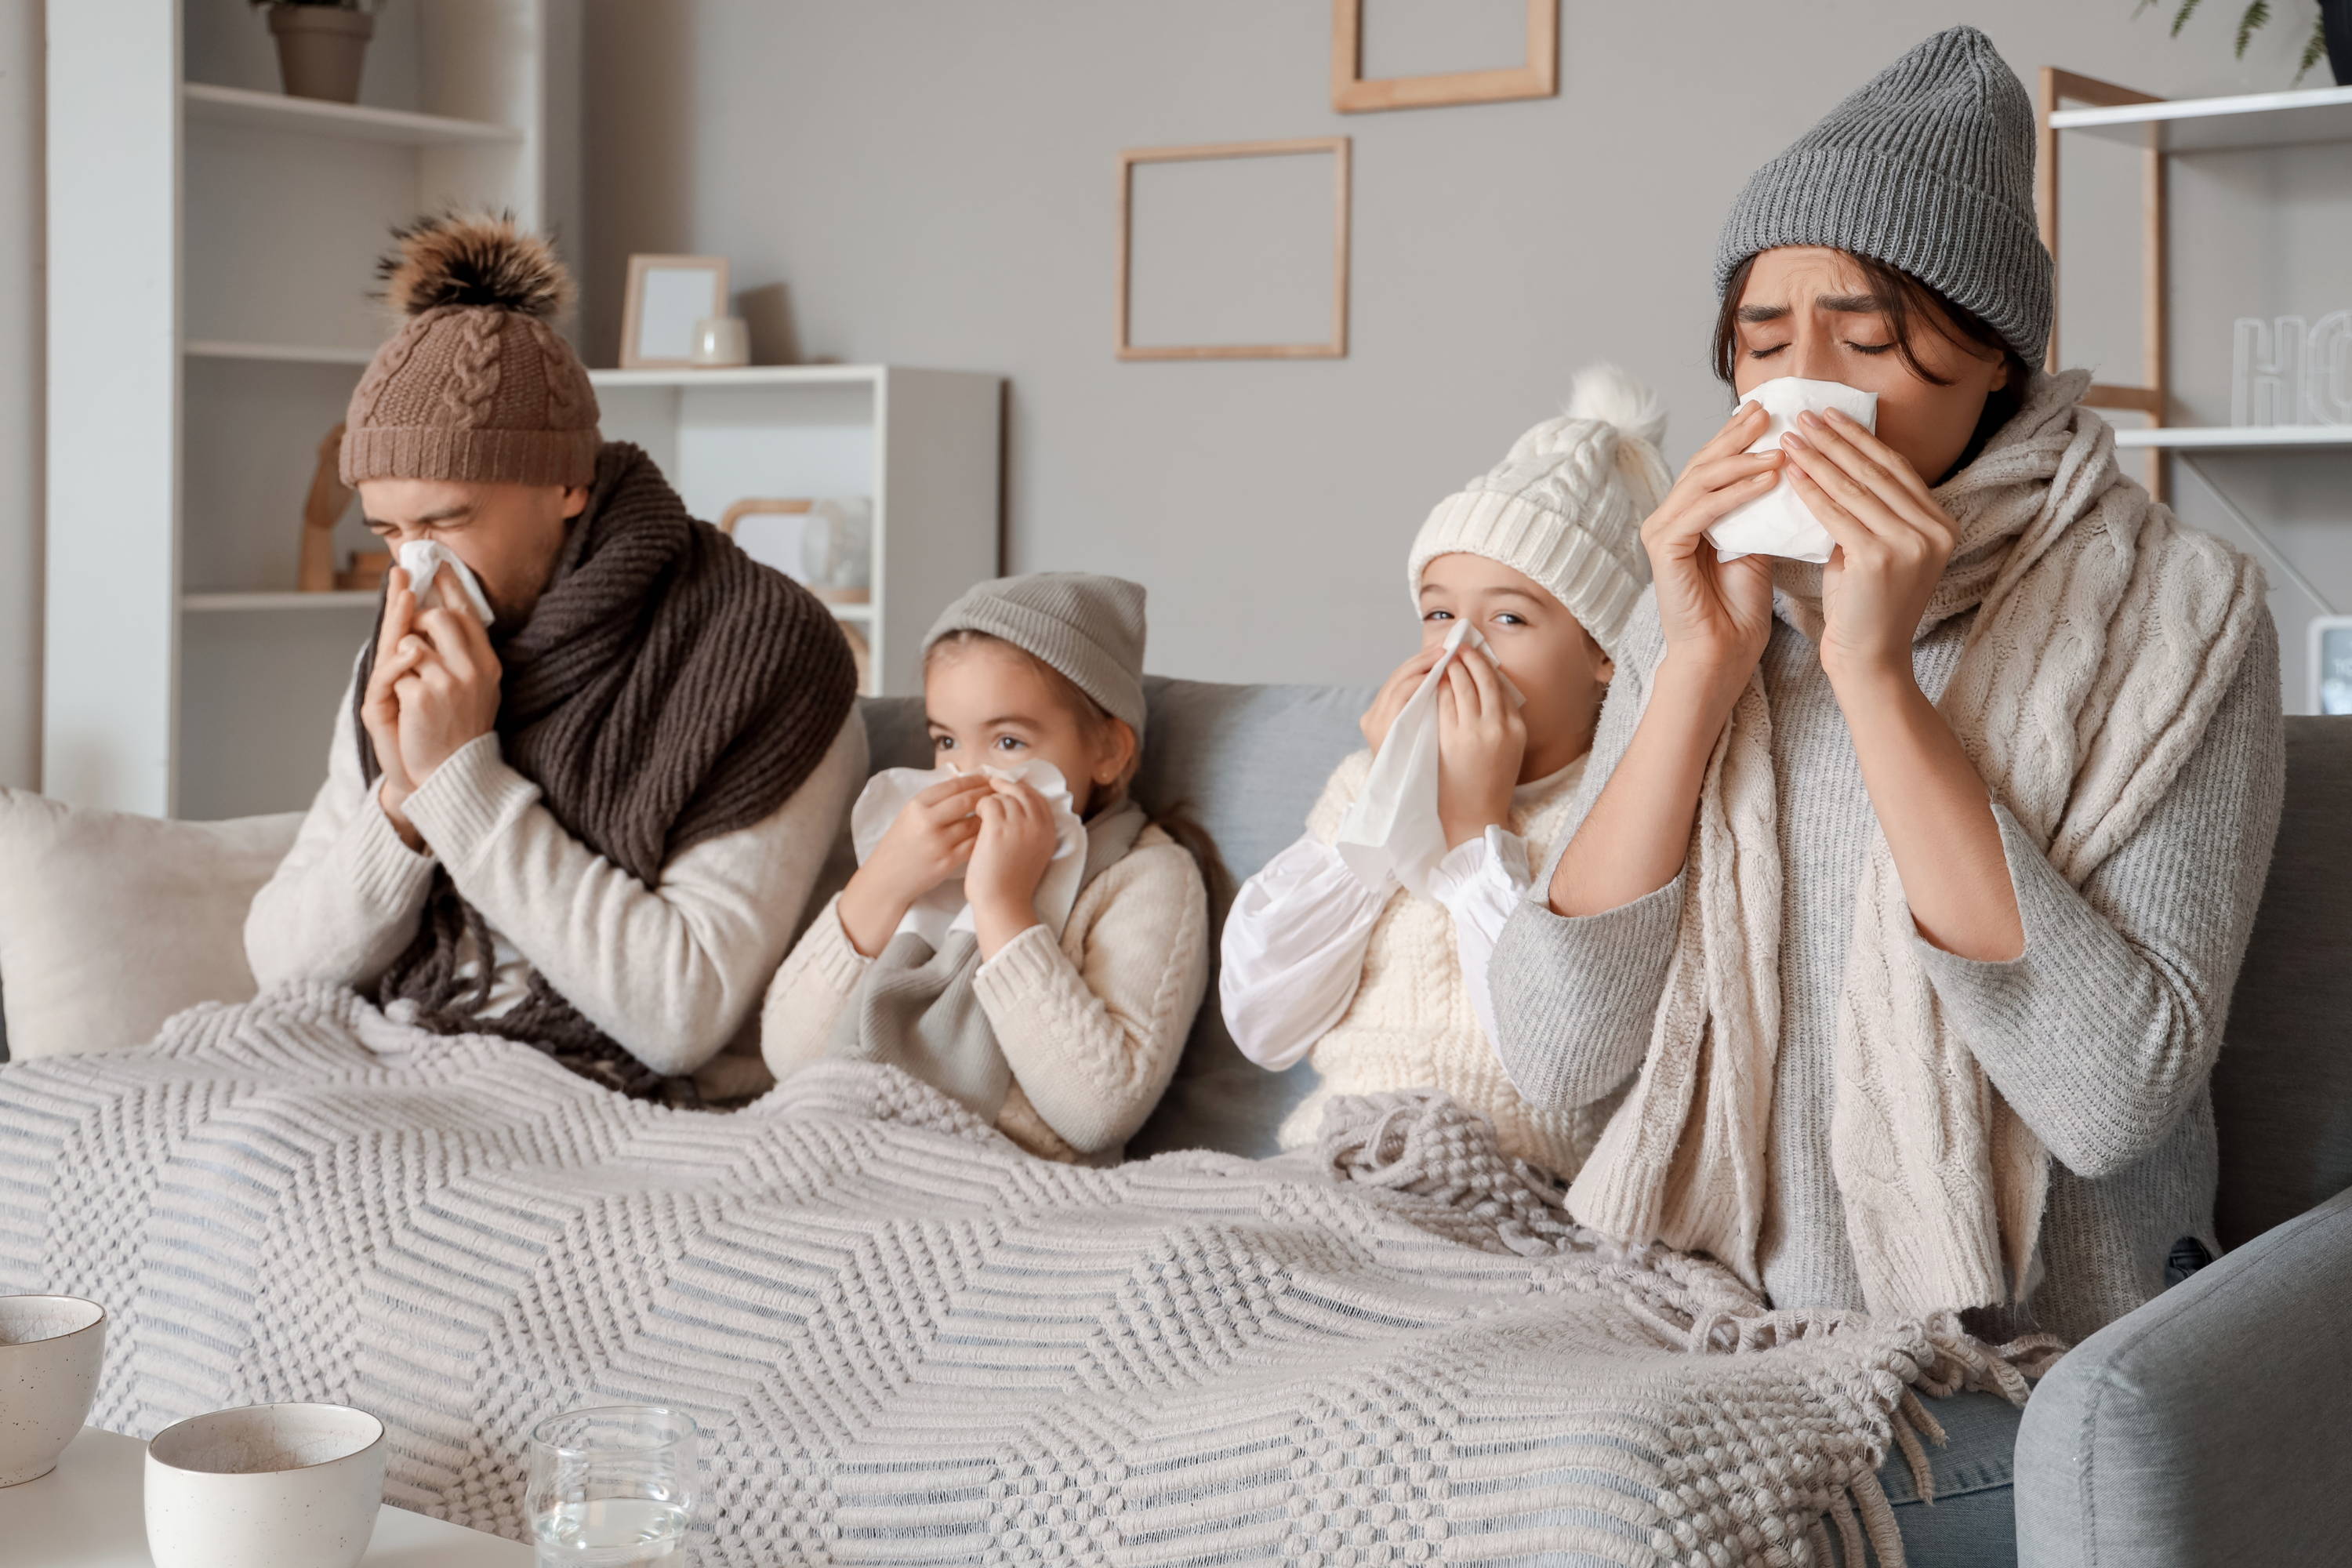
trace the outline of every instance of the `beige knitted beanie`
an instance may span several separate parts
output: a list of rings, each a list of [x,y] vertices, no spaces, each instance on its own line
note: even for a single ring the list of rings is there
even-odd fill
[[[1673,481],[1658,445],[1664,432],[1665,414],[1656,395],[1612,365],[1596,364],[1577,374],[1566,415],[1538,425],[1518,437],[1501,464],[1438,504],[1423,524],[1410,551],[1408,587],[1418,607],[1422,574],[1430,561],[1446,553],[1471,553],[1517,570],[1553,595],[1611,654],[1649,574],[1639,527]]]
[[[578,357],[548,323],[572,300],[572,280],[546,242],[501,217],[452,216],[425,220],[395,232],[400,247],[380,264],[389,303],[410,319],[380,348],[351,398],[339,463],[344,484],[394,478],[572,486],[591,483],[601,442],[596,397]]]
[[[1064,571],[993,579],[972,586],[942,613],[924,639],[924,650],[960,629],[981,632],[1005,641],[1062,674],[1108,713],[1129,723],[1140,743],[1147,716],[1141,673],[1146,639],[1145,589],[1136,583],[1112,576]]]

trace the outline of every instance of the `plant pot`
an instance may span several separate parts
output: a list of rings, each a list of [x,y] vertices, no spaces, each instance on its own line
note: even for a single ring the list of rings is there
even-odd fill
[[[336,5],[275,4],[269,9],[268,25],[278,47],[284,90],[289,95],[348,103],[358,101],[365,51],[374,26],[370,14]]]
[[[2352,86],[2352,0],[2319,0],[2330,69],[2335,82],[2340,86]]]

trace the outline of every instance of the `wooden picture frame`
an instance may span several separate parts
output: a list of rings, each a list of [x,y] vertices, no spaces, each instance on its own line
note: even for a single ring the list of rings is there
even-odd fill
[[[1119,156],[1116,357],[1122,361],[1335,358],[1347,355],[1350,220],[1351,140],[1339,136],[1125,150]],[[1330,338],[1321,342],[1138,346],[1130,341],[1134,169],[1140,163],[1237,159],[1310,154],[1330,154],[1334,166],[1334,274]]]
[[[696,320],[729,315],[730,302],[729,264],[725,257],[638,253],[630,256],[619,356],[621,368],[691,368],[692,330]],[[698,293],[701,285],[671,275],[708,276],[709,304],[693,316],[684,318],[684,330],[677,335],[675,354],[666,352],[672,345],[667,331],[684,304],[671,298],[673,291]],[[650,346],[643,341],[649,326],[665,331],[663,341]],[[658,289],[663,297],[654,302],[656,320],[647,320],[648,293]]]
[[[1368,79],[1360,76],[1364,0],[1333,0],[1332,98],[1334,110],[1345,113],[1481,103],[1552,97],[1558,92],[1559,0],[1526,0],[1526,60],[1520,67]]]

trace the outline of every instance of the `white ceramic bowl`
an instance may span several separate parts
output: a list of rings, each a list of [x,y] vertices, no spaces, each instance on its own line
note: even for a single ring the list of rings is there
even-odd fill
[[[277,1404],[212,1412],[168,1427],[151,1442],[145,1466],[145,1516],[149,1550],[158,1568],[355,1568],[367,1550],[381,1502],[385,1463],[384,1428],[376,1417],[349,1407],[312,1404]]]
[[[86,1421],[98,1384],[102,1362],[106,1313],[98,1304],[77,1298],[54,1295],[0,1296],[0,1488],[47,1476]]]

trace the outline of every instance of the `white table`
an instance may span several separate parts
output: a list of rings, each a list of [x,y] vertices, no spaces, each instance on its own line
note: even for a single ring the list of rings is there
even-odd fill
[[[134,1438],[87,1426],[69,1447],[49,1476],[0,1490],[0,1565],[45,1568],[153,1568],[144,1538],[143,1471],[146,1445]],[[533,1554],[529,1547],[387,1505],[381,1509],[365,1568],[530,1568]]]

